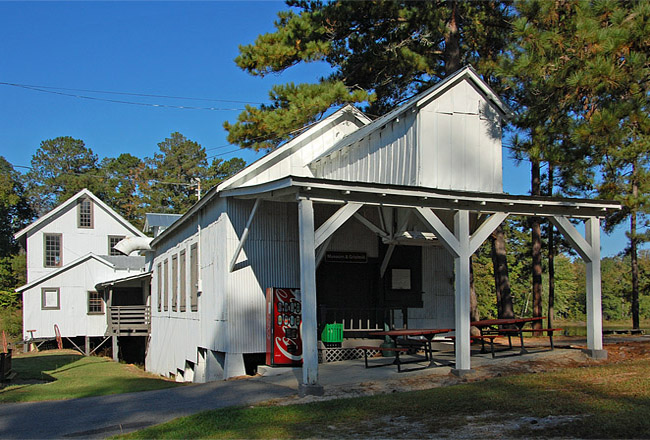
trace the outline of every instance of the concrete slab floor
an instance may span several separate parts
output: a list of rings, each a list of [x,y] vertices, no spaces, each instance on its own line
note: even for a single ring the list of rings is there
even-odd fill
[[[402,365],[403,371],[399,374],[395,365],[390,365],[374,368],[365,368],[363,359],[352,360],[319,364],[319,382],[324,388],[324,396],[320,397],[307,396],[302,398],[292,397],[285,399],[289,403],[297,403],[306,400],[316,400],[358,396],[389,392],[432,388],[509,374],[548,370],[570,365],[583,364],[594,362],[579,349],[579,345],[565,344],[560,343],[554,351],[545,346],[530,345],[528,353],[521,353],[517,346],[510,350],[504,350],[507,346],[496,347],[496,357],[492,358],[490,353],[481,354],[478,346],[473,346],[471,361],[473,373],[459,377],[450,374],[454,364],[454,354],[451,347],[437,347],[440,351],[434,352],[432,365],[423,360],[418,362]],[[302,379],[302,372],[300,368],[279,368],[261,367],[259,371],[260,375],[251,380],[297,389]],[[390,363],[393,358],[369,358],[369,365],[378,365],[384,363]],[[405,361],[413,360],[417,357],[407,356],[400,357]]]

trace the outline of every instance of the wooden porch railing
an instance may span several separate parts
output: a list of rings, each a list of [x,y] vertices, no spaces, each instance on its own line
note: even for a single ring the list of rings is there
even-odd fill
[[[385,325],[391,327],[394,321],[394,309],[386,308],[330,308],[322,305],[319,310],[319,323],[322,327],[326,324],[339,323],[343,324],[345,337],[359,337],[368,332],[375,331],[381,331],[385,329]]]
[[[151,311],[150,306],[143,306],[109,306],[107,335],[126,336],[145,336],[149,334],[151,329]]]

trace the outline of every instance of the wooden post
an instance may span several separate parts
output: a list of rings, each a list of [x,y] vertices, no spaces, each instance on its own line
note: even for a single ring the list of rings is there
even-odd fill
[[[301,396],[310,395],[323,395],[323,387],[318,382],[317,320],[316,280],[315,271],[315,236],[313,202],[307,199],[302,199],[298,201],[299,229],[299,250],[301,282],[302,317],[303,379],[298,391]]]
[[[561,216],[551,216],[551,221],[583,259],[586,264],[586,301],[587,323],[587,354],[596,359],[606,359],[607,351],[603,349],[602,338],[602,311],[601,288],[600,255],[600,223],[598,217],[589,217],[585,223],[585,238],[583,238],[573,225],[569,222],[568,218]]]
[[[455,325],[456,335],[455,354],[456,362],[454,374],[461,375],[471,371],[470,362],[470,260],[471,253],[470,248],[469,212],[464,210],[458,210],[454,216],[454,235],[458,244],[458,256],[454,257],[455,277]]]
[[[113,335],[112,338],[112,357],[115,362],[119,362],[119,351],[117,335]]]
[[[591,260],[586,262],[586,294],[587,330],[587,345],[589,354],[593,357],[598,358],[607,358],[607,352],[603,350],[602,335],[602,311],[601,288],[600,251],[600,224],[599,219],[595,217],[590,217],[585,224],[585,237],[591,248]]]
[[[85,356],[89,356],[90,354],[90,338],[89,336],[85,336],[84,341],[84,354]]]

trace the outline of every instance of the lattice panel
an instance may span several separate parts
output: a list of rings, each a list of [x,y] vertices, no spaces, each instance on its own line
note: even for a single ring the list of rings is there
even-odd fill
[[[319,363],[325,363],[356,359],[363,358],[364,356],[363,350],[358,349],[354,348],[326,348],[319,350]],[[379,353],[379,350],[368,350],[368,356],[373,357]]]

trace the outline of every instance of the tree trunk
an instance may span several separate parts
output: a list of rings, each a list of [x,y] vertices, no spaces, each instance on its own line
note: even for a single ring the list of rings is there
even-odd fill
[[[542,265],[541,242],[541,232],[540,219],[537,217],[531,217],[531,224],[532,258],[532,285],[533,307],[533,317],[542,317]],[[531,168],[532,180],[531,184],[533,196],[539,196],[541,192],[540,181],[540,164],[538,160],[531,159]],[[542,328],[542,324],[539,320],[533,323],[533,328]]]
[[[509,274],[507,262],[507,258],[505,236],[503,227],[501,224],[491,236],[493,270],[495,281],[495,287],[497,298],[497,308],[498,318],[514,318],[514,314],[513,301],[511,293],[511,288],[509,280]]]
[[[638,246],[637,229],[637,220],[636,209],[632,209],[630,219],[630,251],[632,278],[632,311],[633,329],[639,329],[640,324],[639,317],[639,275],[637,250]],[[638,196],[637,174],[636,163],[633,163],[632,174],[632,192],[634,203],[636,203]]]
[[[472,261],[473,260],[470,256],[470,321],[476,321],[480,320],[478,308],[478,304],[474,282],[474,273]]]
[[[448,75],[455,72],[460,69],[461,65],[460,38],[457,0],[451,0],[451,15],[446,25],[445,33],[444,37],[445,41],[445,46],[443,55],[445,64],[445,74]]]
[[[548,297],[548,305],[547,328],[553,328],[554,314],[554,289],[555,285],[554,272],[554,255],[555,251],[554,236],[554,229],[553,225],[549,220],[548,225],[548,270],[549,274]],[[553,166],[549,161],[548,188],[548,196],[552,196],[554,184]]]

